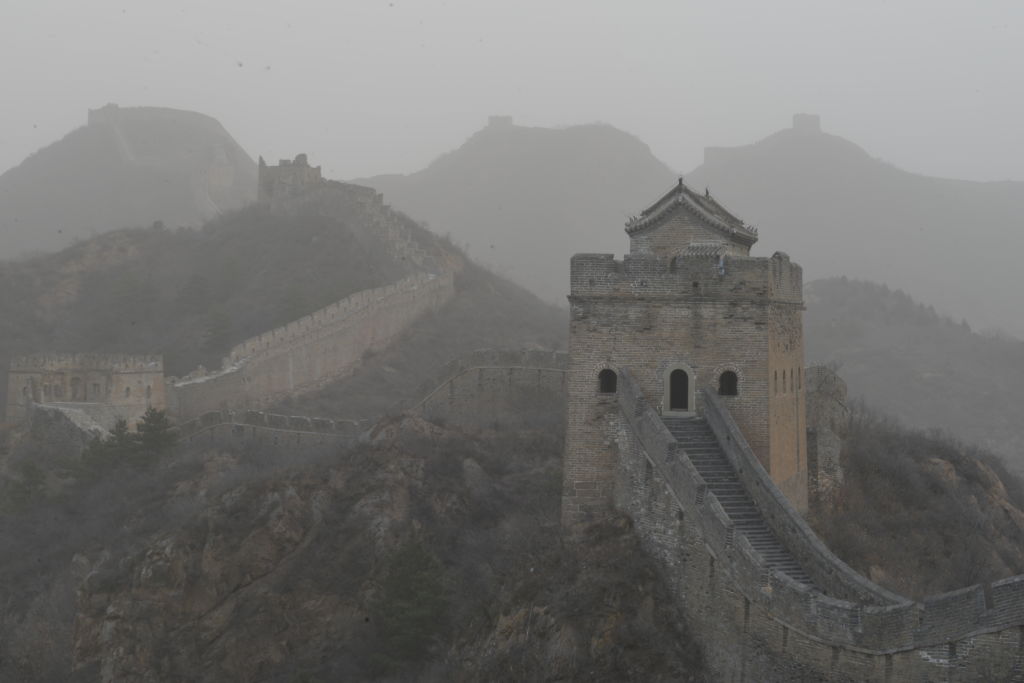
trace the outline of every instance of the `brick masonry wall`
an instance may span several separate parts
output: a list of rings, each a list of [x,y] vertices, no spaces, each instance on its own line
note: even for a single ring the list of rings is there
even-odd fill
[[[547,424],[560,424],[564,418],[567,353],[532,351],[480,351],[463,357],[446,365],[442,376],[432,381],[419,392],[423,398],[406,408],[409,412],[420,415],[427,419],[468,429],[490,428],[500,425],[504,428],[521,429],[538,429]]]
[[[278,415],[254,411],[237,412],[229,411],[211,411],[176,427],[176,435],[179,442],[195,446],[210,445],[225,447],[260,445],[300,448],[306,451],[313,449],[336,449],[352,447],[369,425],[354,421]]]
[[[367,351],[384,347],[422,315],[443,306],[454,294],[454,278],[450,272],[439,275],[416,275],[382,288],[364,291],[304,318],[246,341],[234,349],[220,372],[207,375],[198,374],[174,381],[168,385],[168,404],[177,419],[186,420],[213,410],[240,410],[261,408],[283,397],[313,390],[349,374],[358,366]]]
[[[798,528],[804,523],[762,470],[752,452],[747,451],[745,484],[783,539],[816,580],[828,590],[855,598],[829,597],[769,569],[743,536],[732,532],[730,520],[666,428],[639,386],[626,371],[622,376],[614,404],[609,403],[603,420],[612,430],[616,456],[614,494],[616,505],[631,517],[647,551],[656,558],[704,652],[714,680],[940,681],[1022,680],[1024,629],[1024,577],[1016,577],[987,586],[976,586],[914,603],[877,588],[830,556],[821,543]],[[734,446],[743,436],[727,419],[718,421],[716,433],[732,430]],[[771,494],[776,504],[754,494],[757,490]],[[760,485],[751,484],[752,476],[759,476]]]
[[[661,413],[669,412],[668,379],[674,368],[686,370],[693,391],[717,391],[720,374],[728,370],[738,375],[738,395],[722,397],[756,454],[778,484],[783,485],[801,510],[806,508],[806,465],[802,391],[795,388],[773,394],[772,375],[781,368],[798,375],[803,367],[801,269],[781,253],[771,258],[726,257],[723,270],[717,257],[664,258],[632,255],[618,262],[610,255],[580,254],[572,259],[567,424],[563,490],[563,521],[568,524],[589,519],[610,508],[615,459],[607,413],[614,408],[614,398],[598,393],[598,373],[603,369],[630,370],[650,403]]]
[[[101,354],[79,353],[75,354],[36,354],[12,358],[9,371],[6,413],[8,421],[15,422],[26,418],[31,403],[64,404],[93,414],[101,425],[109,429],[117,418],[123,418],[134,424],[149,407],[161,409],[166,407],[166,400],[162,357],[157,355]]]

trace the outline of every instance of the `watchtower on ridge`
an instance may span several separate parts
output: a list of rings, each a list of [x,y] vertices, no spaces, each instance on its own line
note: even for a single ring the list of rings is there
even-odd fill
[[[309,189],[323,184],[321,166],[314,167],[310,166],[307,155],[303,153],[298,155],[292,160],[282,159],[277,166],[268,166],[261,155],[258,162],[258,201],[268,203],[300,195]]]
[[[619,372],[628,371],[648,402],[664,416],[699,417],[703,414],[702,392],[716,392],[771,478],[800,512],[807,508],[807,471],[802,322],[802,269],[781,251],[767,257],[750,257],[750,250],[757,240],[757,231],[726,210],[707,192],[694,192],[681,181],[646,210],[626,223],[631,249],[621,262],[609,254],[576,254],[571,261],[568,415],[563,488],[563,522],[569,524],[599,515],[612,507],[617,457],[617,407],[615,395]]]

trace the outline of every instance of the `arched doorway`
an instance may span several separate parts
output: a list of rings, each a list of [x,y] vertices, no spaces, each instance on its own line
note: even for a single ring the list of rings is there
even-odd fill
[[[599,372],[598,378],[599,382],[599,393],[610,394],[615,393],[617,389],[617,375],[612,369],[604,369]]]
[[[690,382],[690,378],[687,372],[682,369],[675,369],[670,373],[669,382],[669,411],[688,411],[691,409],[689,404]]]

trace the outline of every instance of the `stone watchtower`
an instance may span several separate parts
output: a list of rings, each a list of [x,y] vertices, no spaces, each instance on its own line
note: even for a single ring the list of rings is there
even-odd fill
[[[258,162],[258,201],[271,204],[277,201],[294,197],[302,194],[313,187],[318,187],[324,183],[320,166],[315,167],[309,166],[307,154],[298,154],[294,160],[281,159],[277,166],[268,166],[261,155]]]
[[[563,482],[563,523],[583,521],[610,509],[613,502],[617,451],[616,429],[619,418],[615,393],[619,372],[627,370],[646,398],[664,416],[702,416],[702,392],[717,393],[772,479],[800,512],[807,509],[807,466],[804,399],[801,268],[780,251],[767,258],[748,255],[758,234],[705,193],[696,193],[680,182],[626,227],[631,252],[619,262],[609,254],[576,254],[571,262],[568,416]]]

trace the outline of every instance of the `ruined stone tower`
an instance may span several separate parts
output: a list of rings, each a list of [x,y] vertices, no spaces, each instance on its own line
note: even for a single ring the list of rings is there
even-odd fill
[[[718,394],[771,478],[800,512],[807,509],[807,486],[802,323],[802,270],[780,251],[769,257],[751,257],[748,252],[757,239],[756,231],[731,214],[705,192],[696,193],[681,182],[626,225],[631,251],[619,262],[609,254],[577,254],[571,260],[571,314],[568,385],[568,419],[563,481],[563,522],[569,524],[599,515],[613,505],[620,419],[615,394],[619,374],[626,370],[661,416],[703,416],[703,392]]]

